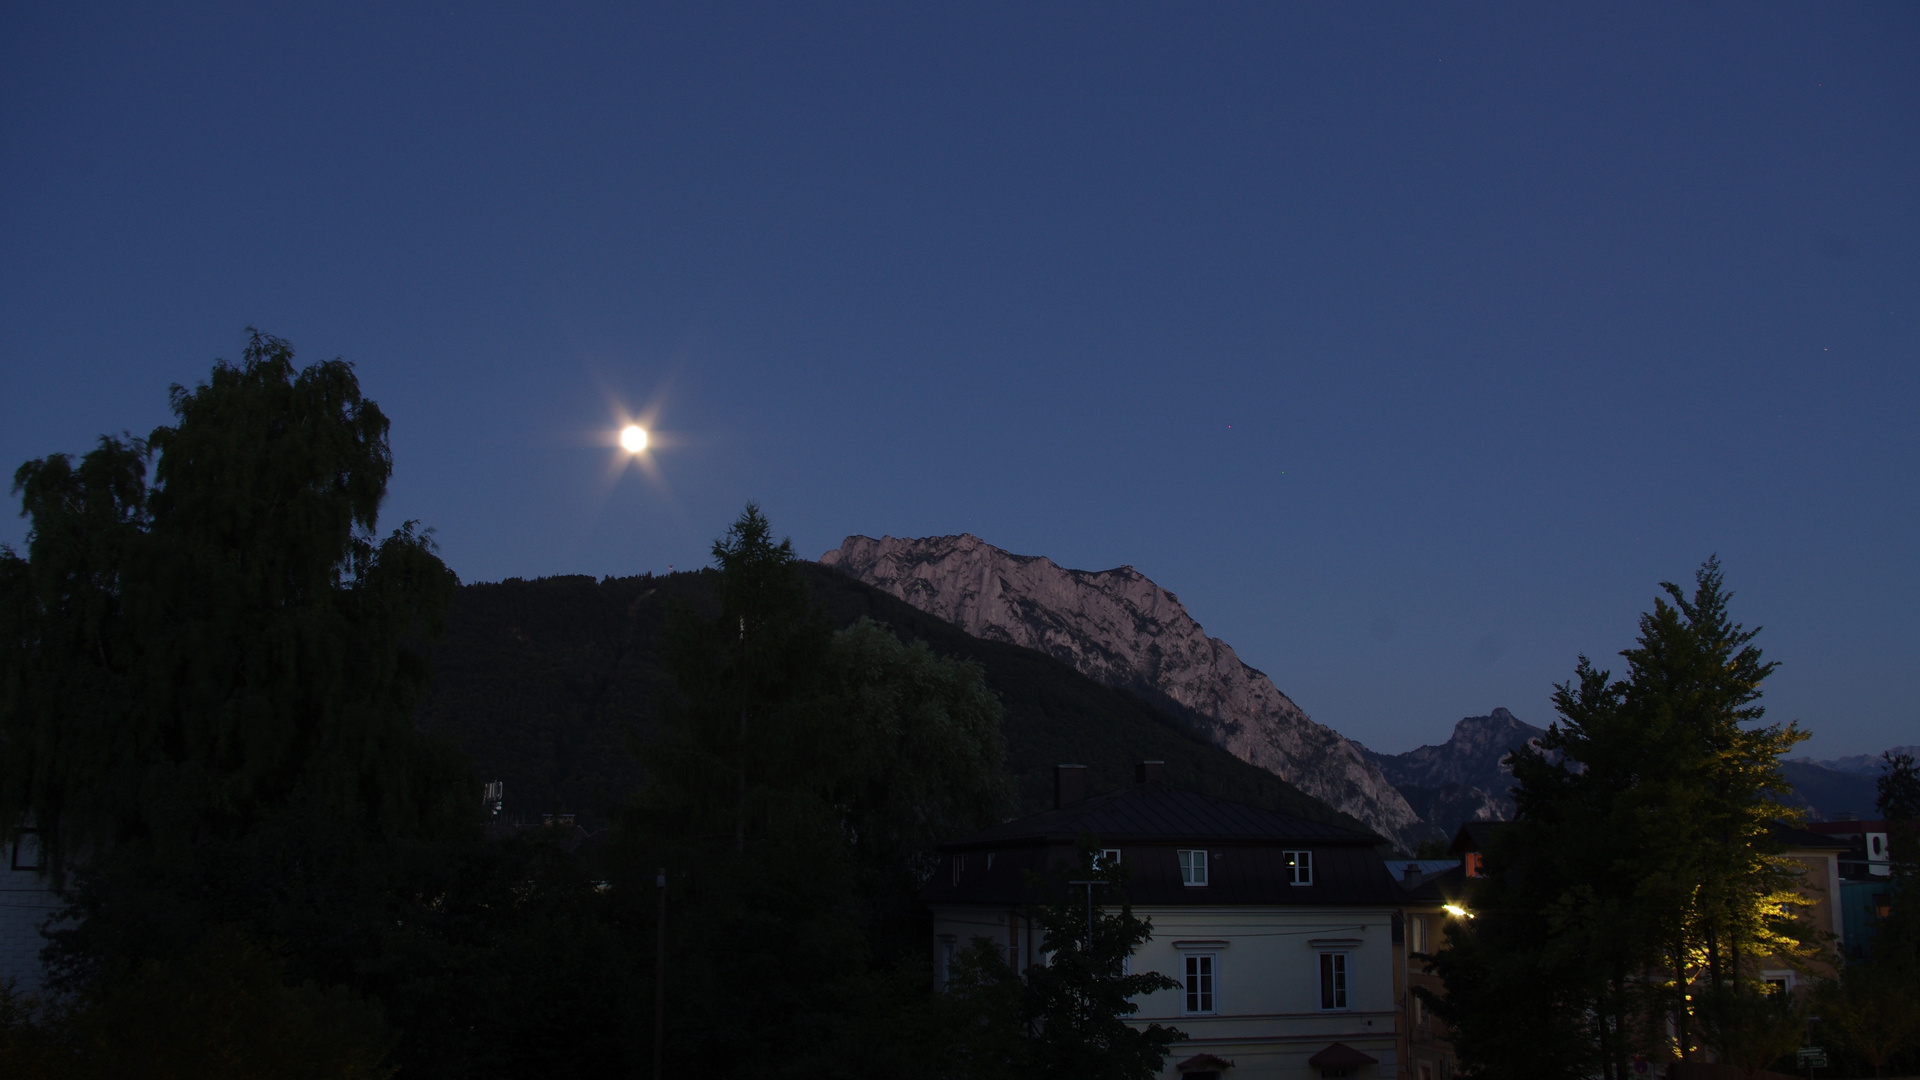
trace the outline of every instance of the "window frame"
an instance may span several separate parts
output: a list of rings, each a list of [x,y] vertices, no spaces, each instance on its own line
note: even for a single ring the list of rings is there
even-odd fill
[[[939,934],[937,938],[936,962],[937,966],[936,978],[937,990],[943,993],[948,989],[952,974],[952,965],[958,954],[957,935],[951,934]]]
[[[29,827],[18,830],[10,847],[10,863],[12,871],[39,871],[45,869],[45,854],[38,829]],[[27,861],[23,861],[22,855],[23,847],[28,853]]]
[[[1209,883],[1208,860],[1210,855],[1206,849],[1177,849],[1177,853],[1183,885],[1187,887],[1206,887]]]
[[[1094,857],[1093,868],[1096,872],[1120,865],[1123,860],[1123,853],[1121,848],[1101,848]]]
[[[1182,950],[1181,995],[1181,1016],[1220,1016],[1220,952],[1213,950]],[[1196,999],[1210,1007],[1194,1008],[1188,1004]],[[1196,979],[1203,980],[1204,990],[1195,990],[1194,984]],[[1204,967],[1204,971],[1195,971],[1196,967]]]
[[[1352,1011],[1351,951],[1346,949],[1318,949],[1317,976],[1321,1012],[1337,1012]]]
[[[1289,884],[1293,886],[1313,886],[1313,859],[1311,850],[1282,850],[1282,856],[1286,867]]]

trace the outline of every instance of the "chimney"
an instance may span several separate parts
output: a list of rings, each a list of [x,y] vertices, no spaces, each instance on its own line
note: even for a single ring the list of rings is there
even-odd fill
[[[1160,760],[1149,760],[1136,763],[1135,772],[1135,784],[1143,784],[1153,782],[1165,782],[1165,762]]]
[[[1086,793],[1086,769],[1085,765],[1069,764],[1056,765],[1054,779],[1054,809],[1063,809],[1079,805],[1084,802]]]
[[[1421,871],[1418,862],[1409,862],[1403,866],[1403,881],[1410,883],[1420,875]]]

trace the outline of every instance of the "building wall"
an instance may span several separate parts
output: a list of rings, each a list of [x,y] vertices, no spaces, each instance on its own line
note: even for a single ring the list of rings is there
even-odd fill
[[[12,979],[16,993],[32,993],[39,990],[45,978],[39,954],[46,942],[39,931],[61,904],[59,897],[49,889],[45,878],[35,871],[10,869],[9,860],[0,859],[0,983]]]
[[[1396,985],[1390,909],[1279,907],[1140,907],[1134,913],[1151,921],[1154,936],[1137,950],[1131,962],[1134,972],[1156,970],[1180,980],[1187,952],[1215,954],[1216,1016],[1184,1015],[1184,991],[1165,991],[1142,997],[1135,1022],[1174,1025],[1190,1037],[1175,1046],[1164,1075],[1177,1077],[1172,1063],[1203,1052],[1236,1062],[1229,1080],[1317,1077],[1306,1060],[1333,1042],[1342,1042],[1379,1060],[1379,1065],[1355,1071],[1356,1079],[1398,1077],[1397,1026],[1402,991]],[[948,934],[962,949],[975,936],[990,936],[1004,948],[1012,938],[1006,911],[953,906],[935,908],[936,942]],[[1320,1007],[1320,952],[1339,951],[1347,953],[1348,1008],[1332,1012]],[[1023,940],[1022,954],[1033,948],[1036,961],[1040,950]]]

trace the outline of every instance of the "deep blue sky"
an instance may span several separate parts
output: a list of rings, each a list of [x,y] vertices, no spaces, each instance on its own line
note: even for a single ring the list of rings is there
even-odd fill
[[[1456,718],[1503,704],[1537,724],[1580,651],[1607,657],[1627,644],[1660,579],[1683,580],[1714,551],[1779,670],[1770,715],[1810,725],[1820,757],[1917,741],[1920,488],[1920,9],[1912,5],[1103,6],[347,6],[10,4],[0,11],[0,464],[88,447],[97,434],[164,423],[167,388],[238,354],[249,323],[291,339],[306,359],[345,356],[395,423],[389,520],[422,519],[464,580],[692,567],[749,497],[811,558],[849,535],[971,533],[1084,569],[1135,564],[1324,723],[1388,752],[1443,738]],[[658,408],[658,478],[609,472],[615,416]]]

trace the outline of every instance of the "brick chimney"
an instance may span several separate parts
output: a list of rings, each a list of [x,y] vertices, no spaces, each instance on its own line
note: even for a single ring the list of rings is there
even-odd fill
[[[1165,781],[1165,762],[1158,760],[1149,760],[1136,763],[1135,772],[1135,784],[1141,784]]]
[[[1056,765],[1054,773],[1054,809],[1063,809],[1079,805],[1085,801],[1086,793],[1086,769],[1085,765],[1069,764]]]

